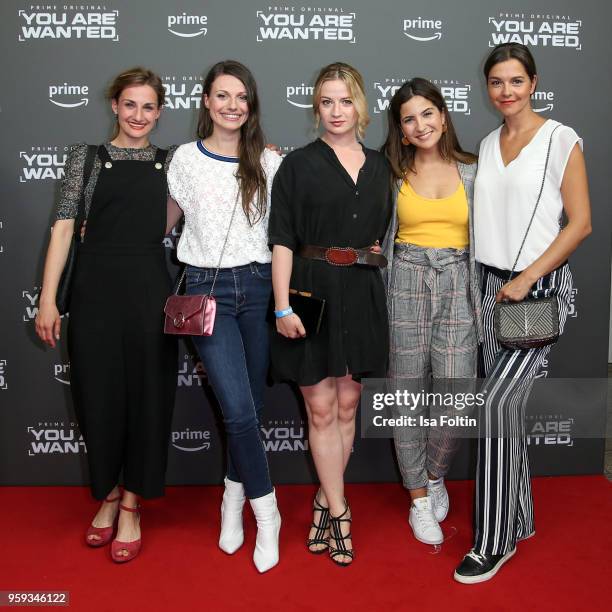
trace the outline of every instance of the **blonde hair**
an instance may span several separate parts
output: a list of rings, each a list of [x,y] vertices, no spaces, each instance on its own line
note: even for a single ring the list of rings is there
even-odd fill
[[[364,139],[365,131],[370,122],[363,79],[360,73],[354,67],[342,62],[335,62],[324,67],[320,71],[315,83],[313,93],[313,110],[315,121],[315,126],[318,128],[320,120],[319,107],[321,96],[321,90],[323,85],[326,81],[339,80],[343,81],[346,85],[358,116],[356,131],[358,139]]]

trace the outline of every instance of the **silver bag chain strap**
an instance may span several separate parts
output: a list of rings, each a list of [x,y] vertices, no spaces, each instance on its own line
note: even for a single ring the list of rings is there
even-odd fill
[[[534,209],[523,239],[508,278],[508,282],[511,280],[525,243],[537,210],[540,201],[544,186],[546,177],[553,136],[555,131],[562,125],[558,124],[553,130],[550,136],[547,151],[544,170],[542,180]]]
[[[238,205],[238,201],[240,192],[238,192],[233,209],[228,228],[222,248],[211,286],[208,296],[210,298],[212,295],[220,269],[223,256],[226,248]],[[182,272],[174,292],[177,296],[186,274],[186,265]]]

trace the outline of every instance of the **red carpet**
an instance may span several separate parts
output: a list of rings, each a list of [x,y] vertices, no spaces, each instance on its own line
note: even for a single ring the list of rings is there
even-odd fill
[[[471,545],[472,482],[448,482],[452,509],[443,526],[447,539],[439,552],[414,540],[407,522],[408,496],[398,485],[348,485],[347,490],[355,521],[353,531],[357,554],[353,567],[336,568],[326,556],[309,555],[304,546],[314,486],[280,486],[277,491],[283,521],[280,564],[268,573],[259,576],[251,561],[256,529],[249,509],[246,543],[234,556],[227,556],[217,548],[220,487],[169,487],[166,499],[146,503],[143,515],[144,544],[140,557],[122,567],[111,562],[108,548],[88,549],[81,537],[96,508],[86,489],[65,487],[33,488],[5,487],[0,489],[0,523],[2,527],[0,558],[0,590],[70,590],[71,609],[87,611],[228,610],[284,611],[301,610],[514,610],[610,610],[612,594],[610,565],[612,546],[612,487],[602,476],[542,478],[534,480],[537,535],[519,545],[517,554],[492,581],[470,587],[453,582],[452,570]]]

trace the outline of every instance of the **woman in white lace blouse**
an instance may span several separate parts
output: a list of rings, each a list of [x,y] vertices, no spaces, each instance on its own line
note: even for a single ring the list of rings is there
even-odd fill
[[[282,158],[264,147],[264,138],[259,123],[259,103],[254,78],[246,67],[236,61],[224,61],[213,66],[205,79],[198,128],[198,140],[178,147],[167,175],[170,193],[184,213],[185,224],[177,249],[178,259],[186,264],[187,294],[208,294],[213,283],[217,309],[213,335],[192,337],[222,411],[228,443],[227,473],[221,512],[220,548],[228,554],[234,553],[243,543],[242,508],[247,497],[250,501],[258,523],[257,541],[253,559],[258,570],[262,573],[277,564],[280,518],[259,428],[259,415],[263,405],[265,381],[268,367],[268,330],[265,318],[271,291],[271,259],[267,233],[271,182]]]

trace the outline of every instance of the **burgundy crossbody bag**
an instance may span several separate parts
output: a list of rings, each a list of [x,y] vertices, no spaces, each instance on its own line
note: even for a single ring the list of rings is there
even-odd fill
[[[165,316],[164,325],[164,334],[208,336],[213,334],[216,311],[216,301],[213,292],[235,215],[238,202],[237,196],[225,239],[209,292],[205,295],[179,295],[180,288],[186,275],[186,265],[184,268],[174,291],[167,299],[164,309]]]

